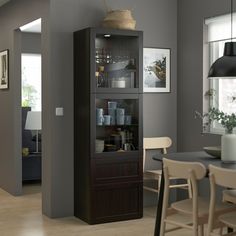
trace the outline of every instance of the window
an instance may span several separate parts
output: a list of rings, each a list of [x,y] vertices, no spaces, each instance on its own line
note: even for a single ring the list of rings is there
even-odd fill
[[[21,68],[22,78],[22,105],[23,107],[27,107],[27,106],[31,107],[32,111],[41,111],[41,55],[39,54],[22,54],[22,64]]]
[[[224,15],[205,20],[205,24],[207,25],[207,29],[208,37],[207,41],[209,52],[209,65],[212,65],[219,57],[223,56],[224,46],[225,42],[230,41],[231,35],[231,19],[230,15]],[[218,109],[228,114],[236,113],[236,79],[214,79],[209,81],[210,83],[208,88],[212,91],[209,105]],[[210,132],[216,133],[220,133],[224,132],[224,128],[218,123],[214,122],[210,128]],[[236,32],[234,29],[233,34],[234,41],[236,39]],[[233,25],[236,26],[235,13],[233,17],[234,20]]]

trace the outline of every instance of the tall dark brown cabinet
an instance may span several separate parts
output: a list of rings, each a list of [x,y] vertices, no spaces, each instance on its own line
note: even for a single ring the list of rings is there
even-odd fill
[[[142,32],[138,31],[119,30],[99,28],[88,28],[74,33],[74,146],[74,186],[75,216],[91,224],[141,218],[143,213],[143,183],[142,172],[143,167],[142,152],[142,127],[142,73],[143,43]]]

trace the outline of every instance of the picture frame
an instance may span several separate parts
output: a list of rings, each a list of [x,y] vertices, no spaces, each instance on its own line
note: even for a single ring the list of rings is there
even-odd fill
[[[9,87],[9,51],[8,49],[6,50],[0,51],[0,89],[8,89]]]
[[[146,93],[169,93],[171,88],[170,74],[171,52],[170,48],[144,48],[143,51],[143,91]]]

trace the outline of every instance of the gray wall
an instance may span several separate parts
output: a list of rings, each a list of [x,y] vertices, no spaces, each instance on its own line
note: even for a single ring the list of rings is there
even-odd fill
[[[102,1],[92,0],[79,1],[75,0],[51,0],[49,8],[46,0],[41,1],[33,0],[14,0],[0,9],[0,23],[1,31],[0,48],[10,48],[11,63],[10,91],[0,91],[0,109],[4,111],[0,125],[0,137],[2,145],[0,152],[0,186],[13,194],[20,194],[21,170],[21,161],[19,157],[21,152],[20,131],[20,86],[19,51],[13,51],[13,45],[18,49],[18,41],[14,39],[13,30],[30,21],[43,16],[42,48],[43,64],[43,135],[42,139],[43,153],[43,212],[50,217],[56,217],[73,215],[73,92],[73,31],[92,26],[98,26],[105,14],[105,8]],[[117,1],[109,1],[111,8],[126,8],[133,9],[134,17],[137,21],[137,29],[144,31],[144,47],[166,47],[171,48],[171,94],[144,94],[144,137],[167,135],[173,139],[173,150],[176,150],[177,110],[176,104],[177,98],[176,90],[177,80],[177,0],[151,0],[147,3],[142,0],[127,0]],[[64,107],[64,117],[55,117],[55,107]],[[50,8],[50,28],[48,21]],[[18,55],[13,58],[13,52]],[[16,69],[13,75],[13,67]],[[16,33],[17,38],[21,36]]]
[[[90,26],[98,26],[105,15],[105,8],[102,1],[92,0],[51,0],[51,43],[51,59],[52,63],[51,68],[52,74],[53,94],[52,105],[53,109],[57,106],[63,106],[65,110],[65,115],[59,119],[52,117],[53,140],[52,145],[53,148],[50,162],[52,171],[51,182],[53,186],[51,192],[52,216],[72,215],[73,211],[73,92],[73,33],[71,32]],[[177,100],[176,90],[177,82],[177,1],[169,0],[150,0],[148,3],[142,0],[122,0],[118,1],[112,0],[107,2],[111,8],[124,8],[133,9],[133,13],[134,17],[137,21],[137,30],[144,30],[144,46],[157,47],[166,47],[171,48],[172,57],[171,66],[171,93],[167,94],[144,94],[144,136],[156,136],[167,135],[171,137],[174,143],[173,150],[176,150],[177,110],[176,106]]]
[[[177,0],[151,0],[147,2],[140,0],[107,1],[113,9],[120,8],[126,8],[133,9],[133,14],[137,22],[137,29],[144,31],[144,46],[159,47],[171,47],[171,94],[144,94],[144,137],[167,135],[171,137],[174,143],[172,151],[176,151],[177,119],[177,40],[179,53],[178,64],[179,71],[178,90],[178,144],[179,150],[198,150],[203,146],[219,144],[219,137],[209,135],[201,136],[201,122],[194,119],[194,110],[202,111],[202,77],[203,71],[202,66],[203,51],[202,47],[203,35],[203,18],[228,12],[229,7],[224,1],[216,0],[203,1],[183,0],[178,1],[178,24],[179,30],[177,39]],[[48,137],[49,144],[46,151],[45,171],[48,178],[47,191],[50,198],[45,199],[44,206],[44,212],[53,217],[73,214],[73,93],[73,36],[72,32],[90,26],[97,26],[105,14],[103,1],[91,0],[83,0],[79,1],[73,0],[51,0],[50,4],[51,32],[50,38],[51,42],[50,46],[51,74],[46,90],[51,92],[46,95],[50,105],[46,109],[50,121],[46,124],[52,131]],[[65,116],[60,118],[54,116],[54,109],[58,106],[65,107]]]
[[[47,0],[14,0],[0,9],[0,26],[1,30],[0,49],[10,48],[10,89],[6,91],[0,91],[0,109],[5,112],[1,112],[0,133],[1,146],[0,151],[0,186],[7,191],[15,195],[20,194],[21,171],[19,167],[21,163],[19,156],[21,152],[20,132],[20,78],[19,68],[16,64],[19,58],[13,56],[17,51],[18,45],[13,36],[19,37],[18,33],[12,34],[16,28],[37,18],[43,17],[43,32],[42,36],[43,60],[43,204],[43,212],[49,216],[53,217],[73,215],[73,81],[73,31],[92,26],[98,26],[100,21],[105,15],[105,9],[102,1],[92,0],[51,0],[49,9]],[[203,146],[219,143],[219,137],[209,135],[201,136],[201,122],[194,119],[194,110],[202,111],[202,96],[203,52],[202,48],[203,34],[203,18],[229,12],[229,5],[220,0],[178,0],[178,7],[178,123],[178,150],[198,150]],[[134,17],[137,21],[137,29],[144,31],[144,47],[166,47],[171,48],[171,94],[144,94],[144,137],[167,135],[171,137],[174,143],[172,151],[176,150],[177,138],[177,53],[177,0],[151,0],[147,2],[140,0],[107,1],[112,8],[126,8],[133,9]],[[58,105],[64,107],[65,111],[64,117],[55,117],[55,109]],[[50,8],[50,29],[48,26],[49,10]]]
[[[41,34],[39,33],[28,33],[24,32],[26,33],[22,33],[21,37],[22,45],[22,53],[28,53],[37,54],[41,54]]]
[[[21,96],[20,85],[21,87],[20,78],[20,56],[21,40],[20,33],[16,31],[18,27],[36,19],[40,17],[44,18],[43,28],[46,29],[48,15],[47,8],[48,10],[47,0],[41,0],[40,2],[36,0],[12,0],[12,1],[0,8],[0,27],[1,31],[0,44],[0,50],[9,49],[10,53],[10,60],[9,64],[10,68],[9,74],[10,78],[8,90],[0,90],[0,108],[1,112],[0,133],[0,187],[12,194],[17,195],[21,194],[21,126]]]
[[[202,125],[200,120],[194,119],[194,110],[202,111],[203,103],[203,79],[205,84],[207,83],[206,73],[203,69],[203,27],[204,19],[222,14],[229,13],[230,9],[230,0],[223,1],[221,0],[179,0],[178,3],[178,151],[189,151],[200,150],[205,146],[213,146],[220,145],[220,135],[215,135],[209,134],[201,135]],[[200,193],[205,196],[209,196],[209,180],[205,178],[200,186]],[[182,198],[182,194],[178,192],[178,197]]]
[[[206,75],[203,79],[203,29],[204,18],[210,17],[227,13],[230,11],[230,0],[223,1],[221,0],[178,0],[178,11],[178,150],[183,151],[200,150],[203,146],[220,145],[220,136],[207,134],[205,135],[201,135],[201,121],[194,118],[194,110],[202,111],[203,103],[203,80],[207,80]]]

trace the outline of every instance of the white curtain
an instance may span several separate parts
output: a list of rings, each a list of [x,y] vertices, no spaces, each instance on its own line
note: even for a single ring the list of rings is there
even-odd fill
[[[205,22],[208,28],[208,42],[212,42],[222,40],[227,40],[231,38],[231,14],[226,14],[228,15],[223,15],[206,19]],[[234,13],[233,16],[233,38],[236,38],[236,13]]]

